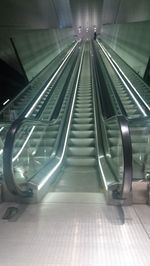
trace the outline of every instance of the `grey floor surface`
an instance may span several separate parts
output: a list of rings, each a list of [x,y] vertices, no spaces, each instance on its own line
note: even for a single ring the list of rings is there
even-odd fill
[[[102,193],[64,192],[49,192],[40,204],[26,206],[22,214],[15,219],[9,221],[0,219],[0,266],[35,266],[101,266],[123,266],[127,265],[132,266],[150,266],[150,207],[143,205],[127,207],[123,207],[125,219],[123,224],[122,215],[119,208],[112,206],[107,206],[104,197]],[[0,205],[0,217],[1,219],[7,207],[18,205],[11,203],[4,203]]]

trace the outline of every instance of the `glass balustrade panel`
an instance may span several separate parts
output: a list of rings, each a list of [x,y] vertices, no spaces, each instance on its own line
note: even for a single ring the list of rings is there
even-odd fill
[[[141,181],[142,180],[150,180],[150,119],[144,119],[143,117],[143,120],[130,120],[129,122],[131,139],[132,143],[132,151],[133,169],[133,180]]]
[[[123,181],[124,165],[123,153],[122,140],[121,134],[117,118],[114,117],[105,121],[106,137],[107,135],[105,146],[105,154],[109,165],[114,176],[114,181],[115,179],[118,184],[122,184]]]
[[[40,125],[28,125],[24,124],[18,131],[16,135],[15,140],[13,147],[13,155],[12,157],[13,169],[15,181],[19,186],[20,183],[20,185],[29,180],[49,161],[53,151],[54,151],[54,147],[56,140],[58,132],[58,128],[57,125],[50,126]]]

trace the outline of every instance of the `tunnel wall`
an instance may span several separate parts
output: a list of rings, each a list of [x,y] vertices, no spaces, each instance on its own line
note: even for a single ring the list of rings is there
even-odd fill
[[[107,25],[103,25],[102,31],[101,32],[101,36],[104,41],[122,58],[142,77],[144,76],[145,71],[148,61],[150,54],[150,36],[149,32],[150,26],[150,21],[145,21],[143,22],[136,22],[120,24]]]
[[[39,30],[32,30],[26,31],[22,34],[17,35],[12,38],[15,44],[18,53],[22,64],[28,78],[28,80],[30,80],[38,74],[44,67],[48,65],[51,61],[56,56],[73,41],[73,32],[71,28],[67,28],[69,29],[62,29],[64,30],[59,29]]]

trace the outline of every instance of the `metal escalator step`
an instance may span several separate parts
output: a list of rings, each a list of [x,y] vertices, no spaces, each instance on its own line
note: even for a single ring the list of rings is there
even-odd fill
[[[89,97],[85,96],[81,97],[82,96],[78,97],[80,96],[77,97],[77,102],[91,102],[91,96],[87,96]]]
[[[84,77],[84,81],[83,82],[81,78],[80,80],[79,87],[80,91],[81,89],[85,89],[86,92],[87,88],[87,87],[91,88],[91,81],[89,80],[86,81],[87,78],[88,80],[88,76],[86,77]]]
[[[91,85],[88,84],[86,87],[80,86],[78,92],[78,94],[84,94],[82,93],[86,94],[91,93]]]
[[[94,119],[92,118],[73,118],[72,121],[74,123],[84,124],[93,123],[94,121]]]
[[[85,118],[89,118],[93,117],[93,113],[91,112],[79,112],[81,113],[78,112],[74,112],[73,117],[76,118],[83,118],[83,119]]]
[[[85,125],[81,124],[73,124],[71,125],[71,129],[74,130],[83,131],[94,130],[94,124],[92,123],[88,124],[83,124]]]
[[[83,99],[77,99],[76,103],[81,105],[79,106],[82,106],[82,104],[88,104],[92,103],[92,100],[90,99],[87,100]]]
[[[123,98],[124,102],[126,105],[127,106],[131,107],[129,106],[133,105],[133,101],[132,101],[129,99],[127,99],[127,100]]]
[[[87,91],[85,92],[79,91],[77,95],[77,97],[82,97],[80,98],[85,97],[91,97],[92,93],[91,95],[91,91]]]
[[[81,146],[88,146],[88,147],[96,145],[95,144],[95,139],[93,138],[83,138],[85,139],[81,138],[70,138],[69,143],[69,145],[74,146],[78,147],[77,146],[83,147]]]
[[[88,99],[86,100],[91,99],[92,95],[91,97],[91,92],[86,93],[80,92],[80,95],[78,92],[77,96],[77,99]]]
[[[141,117],[141,114],[139,113],[135,114],[128,114],[128,119],[138,118]]]
[[[133,126],[135,127],[130,127],[131,136],[132,134],[134,137],[134,133],[136,135],[142,135],[140,134],[146,135],[146,131],[148,136],[149,135],[149,131],[147,126],[145,127],[144,125],[143,127],[138,125]]]
[[[70,136],[76,138],[87,138],[94,137],[94,131],[93,130],[81,131],[77,131],[71,130],[71,132]]]
[[[82,105],[78,103],[76,103],[75,107],[83,108],[87,108],[92,107],[92,102],[90,103],[82,103]]]
[[[80,89],[77,94],[77,95],[82,96],[90,96],[92,91],[91,92],[91,88],[89,87],[85,89],[80,88]]]
[[[81,101],[86,100],[88,101],[92,99],[92,95],[91,92],[88,92],[88,94],[83,93],[79,95],[78,94],[76,99],[79,100],[83,100]]]
[[[76,157],[68,157],[66,161],[67,165],[72,166],[95,166],[97,163],[95,158],[94,157],[90,158],[89,157],[85,158],[84,156],[84,158],[80,157],[74,158]]]
[[[133,135],[133,137],[131,134],[131,139],[133,144],[138,144],[136,145],[143,143],[143,144],[148,143],[148,141],[149,135],[147,134],[148,135],[144,134],[146,135],[138,134],[137,135]],[[141,131],[140,133],[142,133]]]
[[[78,113],[83,112],[89,113],[87,112],[93,112],[93,111],[92,107],[85,107],[85,108],[81,106],[82,107],[75,107],[74,110],[76,112],[80,112]]]
[[[69,155],[73,156],[77,156],[81,157],[84,156],[84,157],[86,156],[91,157],[89,156],[94,156],[95,154],[95,147],[70,147],[69,145],[68,152],[68,157]]]
[[[134,108],[125,108],[129,114],[130,115],[138,115],[139,113],[139,111]]]
[[[147,146],[148,148],[147,143],[147,142],[143,143],[132,143],[132,149],[133,153],[140,153],[138,154],[144,153],[145,154],[147,150]]]

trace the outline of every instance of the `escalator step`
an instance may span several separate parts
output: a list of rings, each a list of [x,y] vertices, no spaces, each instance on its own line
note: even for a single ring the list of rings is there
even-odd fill
[[[81,124],[72,124],[71,127],[72,130],[85,131],[90,130],[94,130],[94,124],[92,123],[88,124],[83,124],[85,125]]]
[[[76,138],[87,138],[94,137],[94,133],[93,130],[81,131],[73,131],[75,130],[71,131],[71,132],[70,136]]]
[[[88,158],[84,157],[85,158],[80,157],[74,158],[76,157],[68,157],[66,163],[67,161],[67,165],[72,166],[95,166],[96,164],[97,163],[95,158],[94,157],[92,158],[86,157]]]
[[[93,138],[83,138],[85,139],[81,138],[70,138],[69,143],[70,146],[74,146],[79,147],[77,146],[83,147],[81,146],[86,146],[90,147],[91,146],[95,146],[95,139]]]
[[[82,124],[86,124],[95,122],[94,121],[94,119],[92,118],[73,118],[73,123]]]
[[[95,154],[95,148],[93,147],[69,147],[68,150],[68,155],[73,156],[77,156],[81,157],[84,156],[84,157],[86,156],[91,157],[89,156],[94,156]]]

